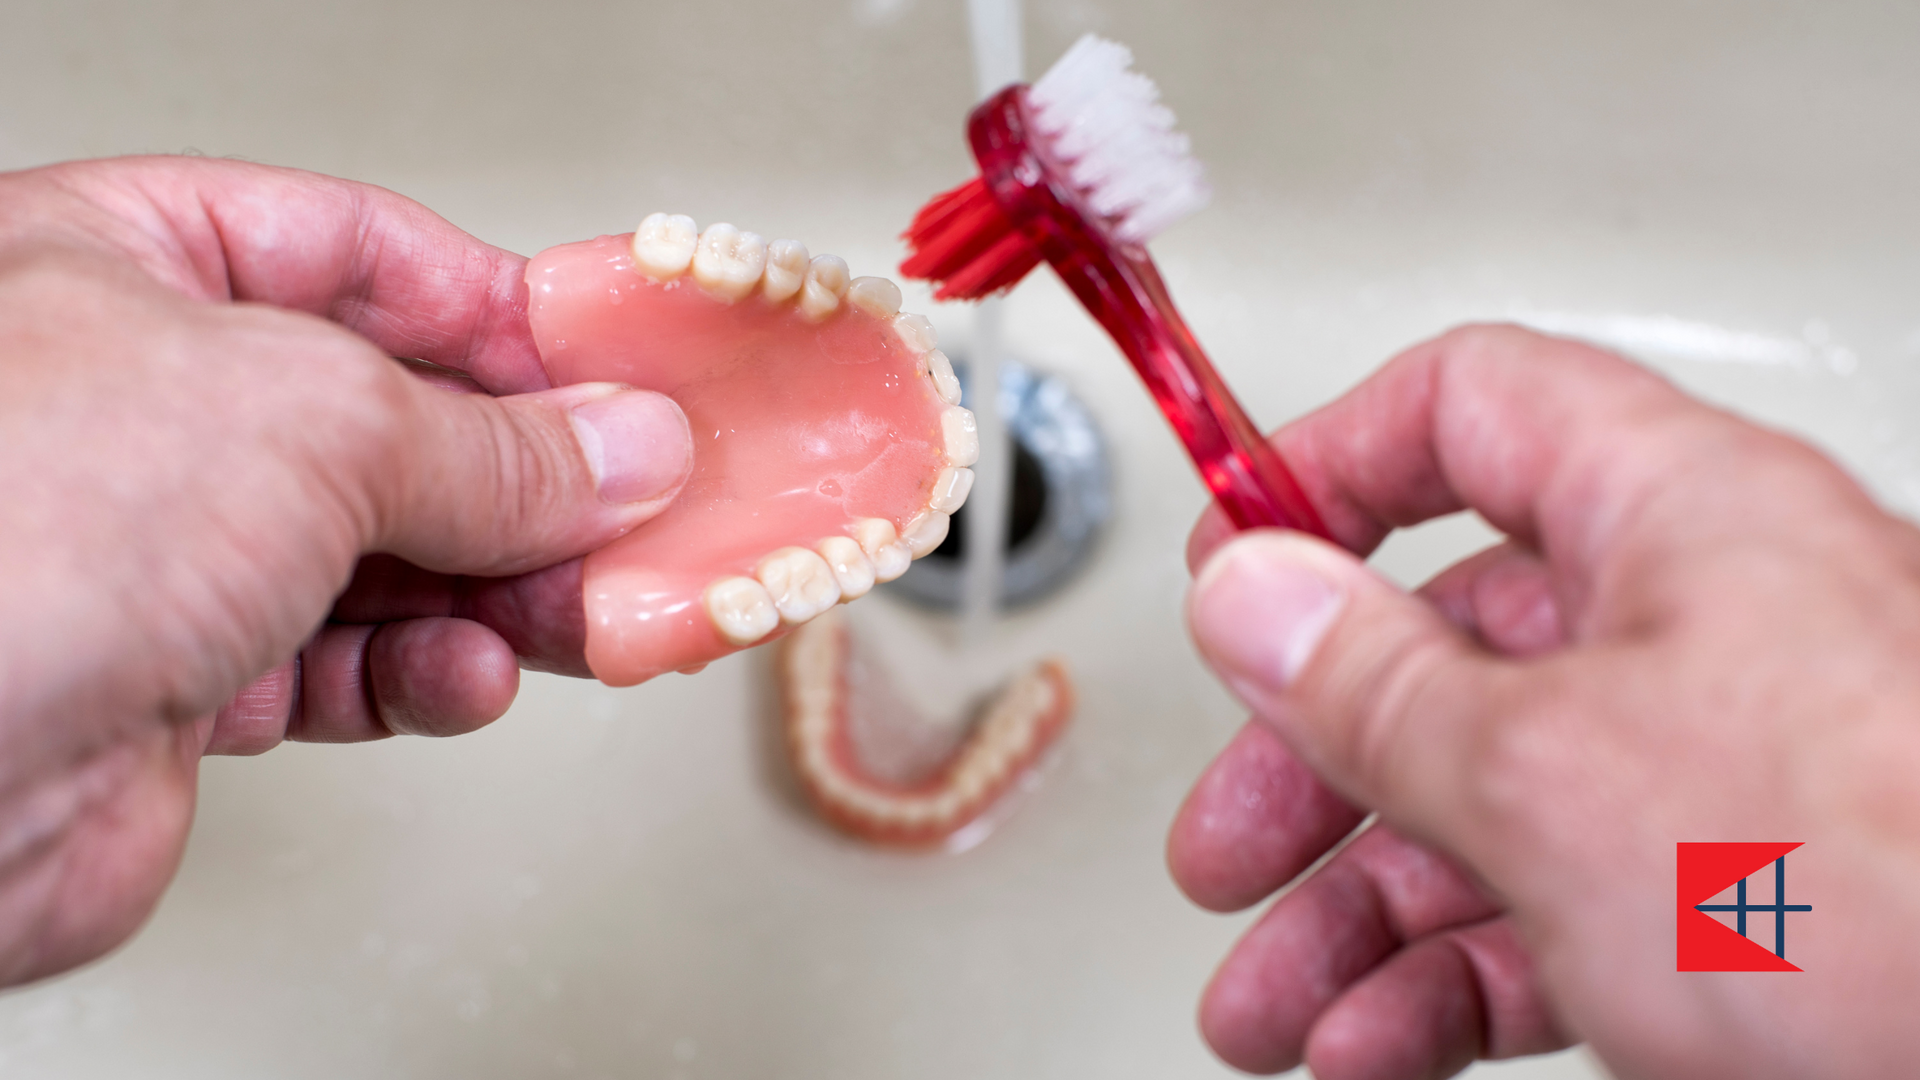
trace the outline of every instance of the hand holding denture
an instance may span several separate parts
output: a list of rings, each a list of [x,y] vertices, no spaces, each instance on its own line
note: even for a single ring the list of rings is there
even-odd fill
[[[412,202],[373,187],[233,162],[158,158],[73,164],[0,177],[0,489],[8,492],[7,528],[0,531],[0,636],[0,838],[0,984],[50,974],[99,954],[132,932],[171,874],[186,833],[201,752],[259,752],[284,738],[335,741],[470,730],[501,715],[517,690],[518,662],[584,674],[579,558],[655,516],[683,484],[692,464],[685,415],[665,396],[602,382],[552,388],[527,329],[522,259],[477,242]],[[392,356],[435,364],[421,379]]]

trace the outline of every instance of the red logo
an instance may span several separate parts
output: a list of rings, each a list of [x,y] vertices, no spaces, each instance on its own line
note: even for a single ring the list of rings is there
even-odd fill
[[[1801,843],[1677,843],[1677,971],[1802,971],[1785,959],[1786,914],[1811,911],[1811,906],[1786,904],[1785,856]],[[1773,902],[1748,904],[1747,878],[1766,867],[1773,863]],[[1772,950],[1746,936],[1749,913],[1772,914],[1774,944]],[[1731,886],[1737,890],[1734,904],[1716,904],[1707,902]],[[1716,918],[1710,912],[1732,913],[1736,921],[1732,927]]]

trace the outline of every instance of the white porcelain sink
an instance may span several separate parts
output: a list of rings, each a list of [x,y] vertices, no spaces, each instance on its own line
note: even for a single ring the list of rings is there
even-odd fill
[[[931,707],[978,690],[1017,660],[1053,650],[1069,658],[1085,699],[1059,768],[997,834],[965,856],[898,857],[845,843],[796,810],[767,749],[771,697],[764,658],[750,654],[625,692],[533,675],[511,715],[475,737],[340,748],[298,746],[206,765],[199,822],[178,882],[134,943],[85,972],[0,998],[0,1071],[19,1077],[476,1077],[1113,1078],[1228,1076],[1194,1034],[1191,1010],[1209,970],[1247,920],[1202,914],[1178,896],[1160,865],[1163,831],[1187,785],[1242,717],[1196,662],[1179,623],[1183,533],[1204,500],[1186,462],[1120,360],[1051,278],[1039,274],[1009,303],[1009,338],[1025,361],[1068,376],[1111,437],[1118,488],[1116,525],[1084,577],[966,653],[943,622],[879,598],[854,608]],[[1464,319],[1516,318],[1628,347],[1693,390],[1822,443],[1898,509],[1920,509],[1920,140],[1910,120],[1920,93],[1920,7],[1874,3],[1397,3],[1053,1],[1030,6],[1029,53],[1043,62],[1088,28],[1133,44],[1211,166],[1219,200],[1156,246],[1191,323],[1259,420],[1276,424],[1336,395],[1398,348]],[[360,0],[327,4],[66,2],[9,12],[0,44],[0,167],[129,151],[197,151],[312,168],[393,186],[485,238],[522,251],[630,226],[654,208],[725,220],[848,256],[857,272],[890,272],[895,236],[922,199],[968,174],[960,123],[972,95],[961,3],[841,0],[831,5]],[[1480,525],[1456,520],[1394,538],[1378,562],[1412,582],[1484,541]],[[1596,1075],[1586,1058],[1568,1055],[1485,1070],[1517,1078]],[[933,309],[945,337],[965,348],[966,312]]]

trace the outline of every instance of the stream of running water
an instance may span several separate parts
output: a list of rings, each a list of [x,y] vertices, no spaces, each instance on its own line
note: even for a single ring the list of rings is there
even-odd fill
[[[968,405],[975,411],[979,431],[980,453],[964,525],[966,529],[960,612],[960,636],[962,643],[978,643],[990,632],[999,608],[1012,469],[1011,447],[998,403],[1000,365],[1005,355],[1002,300],[990,297],[977,306],[969,355]],[[969,28],[978,95],[981,99],[1024,76],[1021,0],[968,0]]]

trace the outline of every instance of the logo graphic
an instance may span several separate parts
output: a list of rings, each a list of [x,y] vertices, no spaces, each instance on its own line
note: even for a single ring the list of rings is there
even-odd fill
[[[1684,843],[1677,843],[1677,971],[1802,971],[1786,960],[1786,914],[1811,911],[1811,905],[1786,903],[1785,856],[1801,843]],[[1748,877],[1763,869],[1773,863],[1773,902],[1748,904]],[[1746,936],[1749,914],[1771,914],[1773,930],[1772,949]],[[1734,904],[1708,902],[1730,886],[1736,888]],[[1731,912],[1737,921],[1730,927],[1709,912]]]

